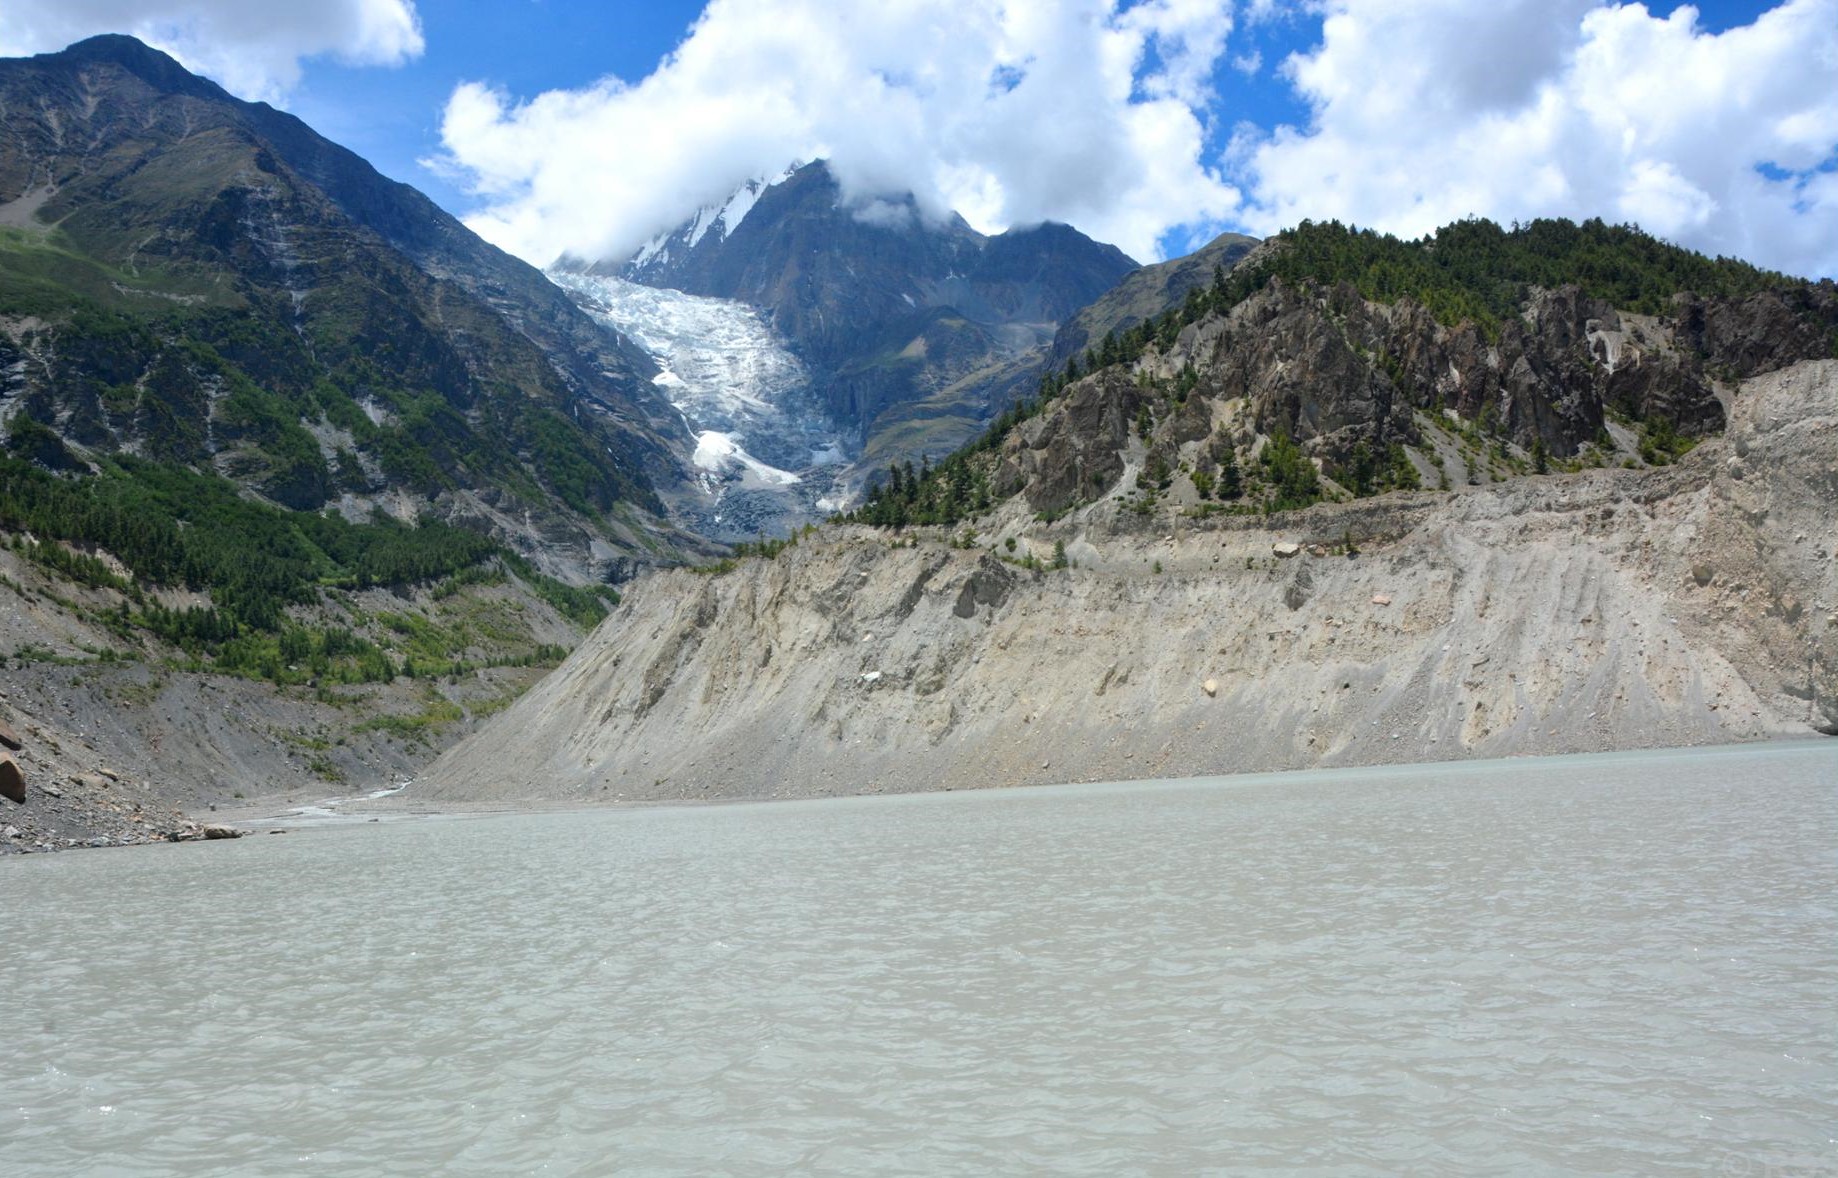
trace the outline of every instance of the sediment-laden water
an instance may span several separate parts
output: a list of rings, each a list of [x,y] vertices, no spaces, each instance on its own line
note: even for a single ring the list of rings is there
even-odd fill
[[[269,1173],[384,1174],[1497,1174],[1838,1173],[1838,743],[966,794],[352,824],[242,841],[2,859],[0,1158],[8,1175]]]

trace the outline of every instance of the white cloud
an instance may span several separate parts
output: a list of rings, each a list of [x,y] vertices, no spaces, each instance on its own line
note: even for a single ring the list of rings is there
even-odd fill
[[[357,65],[396,65],[421,55],[425,45],[413,0],[315,0],[311,3],[282,3],[265,0],[8,0],[0,10],[0,57],[56,51],[76,41],[101,33],[128,33],[168,53],[194,71],[213,78],[232,92],[249,99],[278,100],[299,81],[301,59],[324,55]]]
[[[641,82],[606,79],[584,90],[547,92],[524,102],[475,82],[455,89],[443,121],[444,166],[486,200],[468,223],[487,238],[539,264],[564,253],[621,257],[698,206],[720,200],[747,178],[775,174],[794,159],[828,158],[851,200],[912,192],[927,216],[955,208],[985,231],[1046,220],[1066,221],[1143,259],[1157,257],[1157,240],[1172,227],[1198,222],[1220,224],[1236,210],[1239,195],[1202,158],[1211,76],[1232,26],[1230,0],[1147,0],[1122,8],[1111,0],[713,0],[681,45]]]
[[[1698,28],[1696,10],[1683,6],[1661,20],[1639,4],[1600,6],[1590,0],[1509,0],[1483,5],[1460,0],[1329,0],[1320,45],[1285,62],[1286,73],[1313,111],[1309,128],[1240,132],[1234,143],[1234,173],[1247,188],[1246,222],[1265,233],[1306,218],[1336,218],[1412,236],[1471,213],[1505,221],[1549,215],[1637,222],[1650,231],[1709,253],[1730,254],[1798,274],[1838,274],[1838,21],[1838,0],[1790,0],[1747,25],[1715,35]]]

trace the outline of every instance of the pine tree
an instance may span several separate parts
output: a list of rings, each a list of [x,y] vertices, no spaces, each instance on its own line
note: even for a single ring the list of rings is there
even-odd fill
[[[1217,491],[1219,498],[1226,500],[1237,500],[1243,496],[1242,476],[1235,455],[1235,449],[1227,444],[1220,458],[1220,468],[1217,480]]]

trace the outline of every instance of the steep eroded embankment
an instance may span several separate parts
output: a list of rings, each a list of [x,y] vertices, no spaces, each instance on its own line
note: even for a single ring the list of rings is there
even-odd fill
[[[565,665],[424,774],[423,800],[614,800],[814,795],[1176,775],[1736,741],[1838,729],[1838,575],[1831,509],[1838,500],[1838,362],[1814,362],[1748,381],[1737,400],[1727,436],[1700,446],[1675,467],[1528,478],[1447,494],[1396,495],[1271,518],[1161,523],[1151,532],[1094,508],[1041,528],[1013,513],[968,551],[936,540],[902,548],[868,529],[828,530],[781,554],[715,577],[680,571],[649,576]],[[1061,540],[1074,568],[1040,572],[1001,561],[1009,537],[1044,559]],[[1337,551],[1352,536],[1358,556]]]

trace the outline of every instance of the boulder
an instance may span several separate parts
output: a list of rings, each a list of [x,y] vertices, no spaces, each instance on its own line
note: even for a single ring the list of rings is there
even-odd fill
[[[207,840],[232,839],[243,837],[245,832],[237,828],[222,824],[206,824],[201,827],[202,837]]]
[[[15,803],[24,804],[26,800],[24,774],[12,757],[4,753],[0,753],[0,795]]]
[[[1370,600],[1372,604],[1382,606],[1387,606],[1392,603],[1392,599],[1389,595],[1383,594],[1373,594]]]
[[[1309,599],[1313,586],[1313,579],[1306,565],[1298,565],[1291,583],[1286,588],[1284,594],[1284,603],[1292,611],[1300,609]]]
[[[1298,555],[1302,550],[1300,544],[1286,541],[1280,541],[1273,544],[1272,551],[1278,558],[1289,558]]]
[[[1209,678],[1202,684],[1202,689],[1208,697],[1215,697],[1218,689],[1218,684],[1216,679]]]
[[[0,720],[0,746],[15,751],[21,750],[23,746],[22,741],[15,731],[4,720]]]
[[[993,555],[984,554],[962,586],[953,610],[955,616],[962,618],[974,617],[979,605],[995,609],[1001,606],[1018,582],[1014,572]]]

